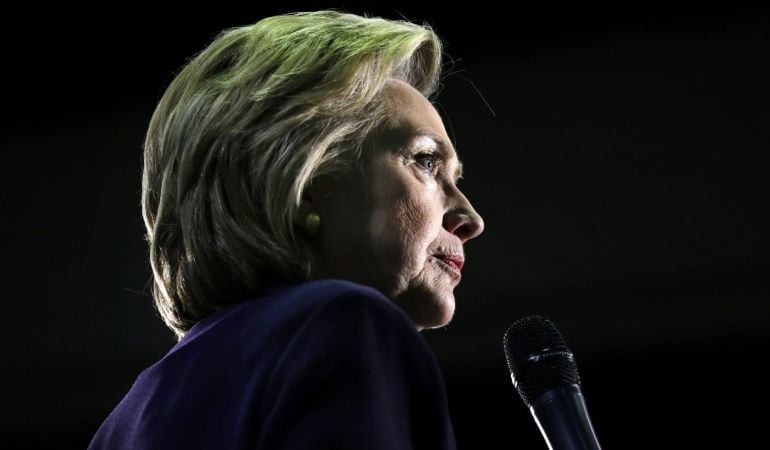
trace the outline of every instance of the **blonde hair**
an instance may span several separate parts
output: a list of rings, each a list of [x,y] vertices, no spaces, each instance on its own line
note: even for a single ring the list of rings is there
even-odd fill
[[[309,279],[313,257],[306,241],[299,236],[293,224],[305,188],[317,177],[341,175],[352,169],[361,152],[360,147],[366,136],[383,120],[381,93],[388,80],[402,79],[429,98],[436,90],[441,68],[441,41],[429,26],[360,16],[334,11],[291,13],[267,18],[252,25],[226,30],[181,69],[162,97],[152,117],[145,140],[142,191],[142,209],[154,279],[153,295],[158,313],[179,338],[199,320],[223,306],[260,294],[272,281]]]

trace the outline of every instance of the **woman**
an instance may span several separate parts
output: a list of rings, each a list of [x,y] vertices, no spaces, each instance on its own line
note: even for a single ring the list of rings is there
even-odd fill
[[[464,243],[482,233],[483,222],[456,185],[462,169],[438,113],[427,99],[438,83],[441,58],[440,40],[428,27],[328,11],[270,17],[251,26],[229,30],[188,63],[169,86],[153,115],[146,138],[142,202],[155,284],[154,297],[159,314],[181,340],[165,357],[145,371],[95,435],[90,448],[148,449],[243,448],[446,449],[455,446],[442,380],[435,359],[418,331],[448,324],[454,312],[453,288],[460,282]]]

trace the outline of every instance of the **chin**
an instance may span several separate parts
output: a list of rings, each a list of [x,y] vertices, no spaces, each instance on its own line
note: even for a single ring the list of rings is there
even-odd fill
[[[396,302],[410,317],[418,330],[437,328],[445,326],[452,320],[455,310],[455,300],[453,294],[441,295],[424,293],[423,295],[416,294],[412,295],[404,295],[396,298]]]
[[[454,309],[451,309],[451,311],[444,311],[440,314],[436,314],[436,315],[426,320],[424,325],[421,325],[415,322],[417,327],[420,331],[424,329],[433,329],[443,327],[449,324],[453,317],[454,313]]]

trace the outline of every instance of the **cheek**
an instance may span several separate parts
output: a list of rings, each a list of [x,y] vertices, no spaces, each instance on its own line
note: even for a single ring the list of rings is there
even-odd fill
[[[373,218],[372,231],[378,242],[388,245],[387,251],[392,257],[397,258],[403,263],[413,264],[424,259],[419,257],[427,255],[429,246],[436,238],[441,227],[442,215],[440,209],[436,205],[433,193],[424,189],[405,189],[383,202],[383,208],[378,208],[378,213]]]

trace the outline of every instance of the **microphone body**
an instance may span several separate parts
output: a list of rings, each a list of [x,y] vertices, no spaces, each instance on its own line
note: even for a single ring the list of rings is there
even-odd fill
[[[541,316],[528,316],[513,323],[505,333],[504,342],[505,353],[514,386],[533,416],[550,450],[597,450],[601,449],[590,419],[580,385],[580,378],[574,358],[560,333],[550,320]]]
[[[571,384],[552,389],[540,395],[530,406],[530,410],[549,448],[555,450],[601,450],[590,419],[581,390],[579,385]]]

